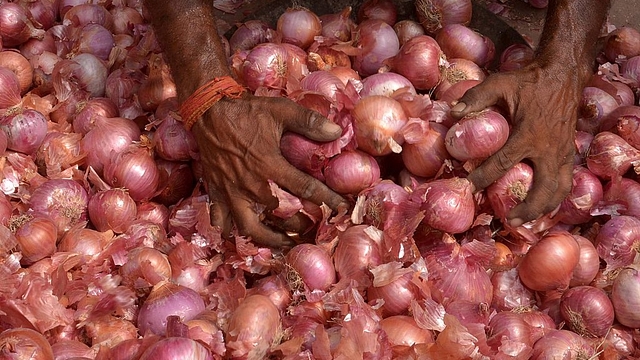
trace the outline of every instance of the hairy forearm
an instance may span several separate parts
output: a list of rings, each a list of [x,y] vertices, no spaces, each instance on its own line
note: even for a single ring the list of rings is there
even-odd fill
[[[160,44],[171,69],[178,93],[179,101],[183,101],[198,87],[214,77],[223,76],[230,74],[225,53],[216,29],[213,7],[213,1],[201,0],[144,0],[145,5],[151,16],[151,22]]]
[[[552,66],[556,64],[575,66],[581,78],[590,73],[594,64],[597,48],[596,43],[610,6],[611,0],[550,0],[544,29],[541,36],[537,59],[538,63],[543,66]]]

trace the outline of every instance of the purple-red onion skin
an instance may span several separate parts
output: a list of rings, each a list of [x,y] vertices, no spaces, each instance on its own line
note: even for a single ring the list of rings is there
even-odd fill
[[[274,35],[268,24],[262,20],[249,20],[239,25],[232,35],[229,40],[230,49],[234,53],[241,50],[250,50],[257,45],[268,41]]]
[[[149,296],[140,307],[137,323],[140,334],[152,333],[159,335],[164,335],[166,331],[167,317],[173,315],[180,316],[183,321],[187,321],[193,319],[200,313],[205,310],[205,303],[198,293],[191,289],[178,285],[167,282],[163,282],[154,286]]]
[[[2,358],[9,360],[11,359],[50,360],[54,359],[53,349],[43,334],[35,330],[27,328],[12,328],[0,332],[0,349],[2,349]]]
[[[395,72],[383,72],[374,74],[362,79],[362,83],[363,87],[359,94],[364,98],[373,95],[379,95],[388,97],[392,97],[394,92],[401,89],[406,89],[410,94],[417,95],[414,85],[405,77]]]
[[[281,89],[285,87],[288,70],[287,64],[288,58],[287,51],[282,45],[273,43],[263,43],[254,47],[248,54],[242,66],[242,76],[246,84],[250,90],[254,91],[260,87],[264,87],[274,89]]]
[[[466,26],[459,24],[452,24],[444,26],[436,35],[435,39],[447,58],[464,58],[472,61],[481,67],[485,67],[492,62],[495,56],[495,45],[491,39]]]
[[[340,234],[338,244],[333,255],[334,263],[336,271],[340,279],[356,280],[361,287],[365,288],[370,284],[370,273],[368,269],[376,266],[382,264],[382,255],[380,245],[366,233],[368,226],[364,225],[357,225],[347,228],[344,232]]]
[[[640,306],[640,271],[637,265],[622,269],[614,281],[611,293],[611,299],[615,313],[616,320],[621,324],[628,327],[636,329],[640,327],[640,313],[638,309]]]
[[[103,232],[108,230],[112,230],[116,233],[122,233],[126,231],[129,225],[136,217],[137,213],[136,204],[126,190],[121,188],[115,188],[113,189],[105,190],[97,193],[92,196],[88,203],[88,215],[97,230]]]
[[[328,161],[323,171],[326,184],[332,189],[339,193],[346,194],[356,194],[374,184],[380,177],[380,169],[378,164],[372,156],[364,152],[357,150],[345,151],[335,156]]]
[[[176,360],[180,359],[201,360],[214,360],[209,349],[197,341],[184,337],[169,337],[160,340],[152,345],[144,352],[140,358],[140,360]]]
[[[397,35],[401,46],[405,44],[409,40],[414,37],[421,35],[425,35],[425,31],[421,24],[413,20],[406,19],[396,22],[393,26],[395,31]]]
[[[609,181],[604,187],[604,191],[603,200],[607,203],[623,205],[621,207],[616,209],[616,212],[622,215],[626,215],[633,216],[640,219],[640,183],[630,178],[621,178]]]
[[[371,19],[359,24],[356,30],[359,41],[356,45],[361,48],[361,53],[353,58],[353,67],[364,77],[374,74],[382,67],[383,61],[396,55],[400,48],[399,41],[393,27],[381,20]]]
[[[569,289],[563,293],[560,303],[560,309],[561,313],[571,330],[583,336],[590,337],[604,337],[614,322],[614,315],[613,306],[607,294],[601,289],[590,286],[577,286]]]
[[[29,155],[34,153],[40,146],[46,137],[47,131],[47,120],[43,114],[36,110],[26,109],[13,115],[5,115],[0,120],[0,129],[6,133],[8,141],[7,146],[8,149],[20,152]]]
[[[425,213],[423,223],[435,229],[441,230],[453,234],[465,232],[471,227],[475,214],[475,203],[471,189],[472,187],[471,182],[464,178],[451,178],[449,179],[440,179],[427,183],[424,188],[425,194],[421,197],[422,203],[421,208]]]
[[[265,295],[248,295],[240,304],[231,315],[228,323],[227,336],[227,348],[229,355],[235,358],[260,359],[264,358],[271,346],[281,326],[281,320],[279,312],[276,306]]]
[[[632,146],[619,136],[611,132],[604,131],[595,135],[589,152],[586,158],[586,162],[588,169],[602,179],[609,179],[623,175],[633,166],[633,162],[640,160],[640,151]]]
[[[613,217],[604,224],[597,235],[595,241],[597,251],[601,259],[607,263],[606,270],[613,270],[633,264],[635,258],[637,254],[637,249],[640,243],[640,220],[631,216],[622,215]]]
[[[305,283],[307,289],[311,291],[316,290],[327,291],[332,284],[335,283],[336,277],[335,269],[332,260],[327,252],[322,248],[313,244],[299,244],[291,249],[286,256],[287,263],[295,273],[288,278],[298,278]]]
[[[617,133],[626,141],[636,149],[640,149],[640,106],[631,105],[627,106],[621,106],[616,109],[609,115],[609,119],[613,120],[616,124]]]
[[[383,318],[380,322],[380,327],[387,335],[392,346],[398,346],[409,347],[420,344],[432,344],[435,339],[433,332],[419,327],[413,317],[405,315],[396,315]]]
[[[484,159],[490,156],[499,150],[506,142],[509,136],[509,125],[506,119],[502,115],[495,111],[491,110],[487,110],[480,112],[471,114],[466,116],[449,129],[445,139],[447,149],[451,156],[461,161],[466,161],[474,159]]]
[[[413,142],[405,141],[401,154],[405,166],[412,174],[423,177],[428,178],[435,176],[450,156],[446,149],[445,142],[445,138],[448,128],[441,124],[433,122],[429,124],[429,128],[419,142]]]
[[[610,62],[616,62],[620,57],[625,58],[631,58],[640,55],[640,32],[632,26],[625,26],[616,29],[607,35],[604,45],[604,51],[605,55]]]
[[[397,15],[397,8],[393,1],[389,0],[365,0],[358,10],[358,22],[362,22],[369,19],[375,19],[383,21],[391,26],[396,25]]]
[[[568,288],[574,269],[578,265],[580,249],[578,244],[571,234],[564,232],[548,233],[539,242],[532,246],[519,263],[519,275],[522,282],[531,289],[537,291],[544,291]]]
[[[276,28],[282,35],[282,41],[286,43],[290,43],[305,49],[309,47],[313,42],[315,37],[321,35],[322,31],[322,25],[318,16],[308,9],[301,7],[294,7],[286,10],[278,19]]]
[[[21,263],[25,265],[30,265],[53,254],[56,250],[57,233],[58,229],[55,223],[47,217],[35,217],[22,225],[16,230],[15,235],[19,246],[18,248],[22,255]]]
[[[496,216],[501,219],[505,219],[509,212],[516,206],[524,201],[533,183],[533,168],[526,163],[520,162],[507,171],[504,175],[489,186],[486,190],[486,194],[488,201]]]
[[[553,330],[536,342],[533,347],[532,360],[546,360],[569,359],[581,359],[579,358],[589,359],[593,357],[595,352],[588,340],[573,332],[568,330]]]
[[[49,179],[33,191],[31,198],[31,208],[34,214],[47,217],[55,223],[58,230],[58,234],[61,236],[71,228],[77,224],[87,220],[88,216],[87,210],[88,208],[89,196],[84,187],[74,180],[66,179]]]
[[[576,225],[588,222],[592,217],[590,213],[592,209],[602,201],[604,192],[601,182],[596,175],[583,166],[574,166],[573,175],[573,186],[570,193],[562,202],[558,211],[557,219],[567,224],[572,224]]]
[[[433,88],[440,82],[441,74],[440,68],[445,63],[444,55],[439,45],[432,37],[425,35],[420,35],[412,38],[403,45],[395,56],[385,61],[393,71],[398,73],[409,79],[416,89],[424,90]]]

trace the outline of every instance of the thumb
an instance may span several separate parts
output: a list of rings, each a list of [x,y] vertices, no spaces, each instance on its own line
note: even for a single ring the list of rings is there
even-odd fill
[[[498,86],[488,79],[483,82],[468,90],[466,92],[451,109],[451,115],[455,118],[459,119],[471,113],[480,111],[497,104],[501,99],[502,96]]]
[[[297,133],[303,135],[312,140],[325,142],[334,140],[340,137],[342,133],[342,128],[338,125],[330,121],[319,113],[296,104],[292,106],[288,106],[286,110],[274,115],[281,117],[284,125],[286,129]]]

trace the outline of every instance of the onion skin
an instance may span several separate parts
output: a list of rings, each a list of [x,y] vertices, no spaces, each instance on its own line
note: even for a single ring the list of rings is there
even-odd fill
[[[604,131],[595,135],[590,148],[586,161],[588,169],[602,179],[610,179],[615,177],[624,175],[632,166],[634,162],[640,160],[640,150],[633,147],[622,138],[614,133]]]
[[[526,163],[520,162],[507,171],[504,175],[489,186],[486,190],[486,196],[496,216],[501,219],[505,219],[509,212],[517,205],[524,201],[533,183],[533,169]]]
[[[34,153],[40,146],[46,137],[47,131],[47,121],[43,114],[35,110],[29,109],[25,109],[17,114],[3,116],[0,120],[0,129],[6,133],[8,141],[7,146],[8,149],[20,152],[29,155]]]
[[[440,123],[433,122],[429,122],[422,134],[414,139],[408,139],[405,134],[405,140],[401,154],[404,165],[412,174],[423,177],[428,178],[435,176],[444,164],[445,160],[450,158],[445,145],[445,138],[448,128]]]
[[[572,274],[579,261],[580,249],[578,244],[571,234],[564,232],[556,232],[547,234],[537,243],[530,248],[521,261],[518,268],[521,281],[529,288],[536,291],[544,291],[568,288]]]
[[[288,8],[279,18],[276,25],[277,31],[281,33],[283,42],[292,44],[304,49],[308,48],[313,42],[315,37],[321,35],[322,31],[322,25],[319,17],[310,10],[303,7]]]
[[[60,237],[71,228],[77,224],[87,220],[88,216],[88,207],[89,197],[85,189],[79,183],[74,180],[66,179],[50,179],[42,184],[33,191],[30,201],[32,209],[35,215],[46,217],[53,221],[57,228],[58,234]]]
[[[340,279],[356,280],[361,288],[366,288],[371,282],[368,269],[376,266],[382,264],[382,255],[380,245],[367,233],[368,225],[357,225],[347,228],[344,232],[339,235],[339,240],[333,256],[336,271]]]
[[[397,35],[401,46],[409,40],[414,37],[421,35],[425,35],[425,31],[421,24],[413,20],[406,19],[396,22],[393,26],[395,31]]]
[[[495,56],[495,46],[491,39],[461,24],[450,24],[445,26],[436,34],[435,39],[447,58],[463,58],[472,61],[481,67],[486,67],[492,62]]]
[[[609,329],[613,325],[614,319],[614,315],[613,306],[607,294],[601,289],[589,286],[578,286],[569,289],[563,293],[560,302],[560,312],[567,323],[572,330],[582,336],[591,337],[602,337],[606,335]]]
[[[154,286],[154,287],[149,295],[140,308],[137,325],[140,333],[145,334],[148,332],[159,335],[164,335],[166,331],[167,317],[173,315],[178,315],[184,322],[192,319],[205,309],[205,304],[201,297],[195,291],[185,287],[167,282],[161,282]]]
[[[400,74],[409,79],[416,89],[424,90],[433,88],[440,82],[441,76],[440,66],[444,64],[445,60],[444,55],[439,45],[432,37],[425,35],[419,35],[407,41],[400,49],[398,53],[394,57],[387,59],[384,63],[390,66],[393,71]]]
[[[25,265],[30,265],[46,257],[53,255],[56,249],[56,243],[58,231],[56,224],[47,217],[37,217],[30,220],[19,227],[15,234],[17,240],[19,245],[19,249],[22,255],[21,263]]]
[[[571,224],[575,225],[587,222],[592,219],[591,212],[592,209],[603,200],[604,192],[601,182],[596,175],[583,166],[574,166],[573,173],[573,186],[570,193],[562,202],[556,216],[558,220],[566,224]]]
[[[640,32],[634,28],[629,26],[626,26],[616,29],[607,35],[604,45],[604,51],[605,55],[610,62],[614,62],[620,59],[618,57],[631,58],[640,55]]]
[[[230,317],[226,334],[227,346],[230,355],[234,358],[260,359],[264,358],[271,346],[281,328],[281,322],[280,315],[277,308],[266,296],[260,295],[250,295],[245,298],[235,310]]]
[[[253,48],[248,54],[242,66],[242,75],[243,79],[250,90],[254,91],[260,87],[264,87],[272,89],[281,89],[285,87],[288,71],[287,62],[288,57],[286,49],[281,44],[269,43],[262,43]]]
[[[311,244],[299,244],[291,249],[286,256],[286,262],[294,272],[293,274],[288,276],[289,280],[298,278],[305,283],[307,289],[311,291],[316,290],[326,291],[336,281],[336,276],[334,266],[328,253],[319,246]],[[296,288],[295,284],[291,284],[292,288]]]
[[[637,311],[640,306],[640,269],[635,265],[622,269],[614,281],[611,293],[611,299],[615,313],[615,317],[618,322],[623,325],[632,328],[640,328],[640,312]]]
[[[521,313],[502,311],[493,316],[489,322],[488,326],[487,343],[496,354],[503,354],[501,347],[511,343],[515,343],[519,345],[519,351],[510,351],[508,355],[517,356],[528,357],[532,350],[533,343],[531,339],[531,326],[525,320]]]
[[[602,226],[595,240],[596,249],[601,259],[607,263],[606,270],[612,270],[627,266],[632,264],[637,254],[638,243],[640,245],[640,220],[631,216],[622,215],[613,217]]]
[[[26,328],[15,328],[8,329],[0,333],[0,351],[3,359],[10,359],[49,360],[54,359],[53,350],[45,337],[40,333],[34,330]]]

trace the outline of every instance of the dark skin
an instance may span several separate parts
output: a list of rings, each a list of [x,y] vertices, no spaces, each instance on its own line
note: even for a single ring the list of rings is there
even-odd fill
[[[459,117],[495,104],[501,105],[510,112],[514,125],[513,133],[505,146],[469,175],[477,191],[484,189],[522,159],[530,159],[535,169],[534,185],[524,203],[513,209],[509,216],[512,225],[520,225],[554,209],[569,192],[572,184],[573,140],[581,91],[591,73],[596,52],[595,43],[609,6],[610,0],[550,0],[548,15],[537,56],[533,64],[515,73],[490,75],[484,82],[468,92],[454,108],[453,115]],[[268,187],[268,179],[294,194],[317,204],[325,203],[335,211],[349,206],[344,199],[320,182],[296,169],[283,158],[279,149],[280,138],[285,130],[294,131],[315,140],[330,141],[340,137],[341,129],[320,115],[283,98],[262,98],[247,94],[240,99],[224,99],[216,103],[193,127],[205,170],[204,175],[211,201],[212,224],[221,228],[224,234],[229,234],[233,221],[243,235],[251,236],[256,243],[277,248],[289,248],[295,243],[284,234],[264,224],[263,207],[270,211],[279,205]],[[171,69],[178,92],[178,100],[182,102],[201,85],[215,77],[231,75],[215,26],[212,2],[199,0],[144,0],[154,27]],[[307,224],[301,214],[277,225],[292,231],[301,231]]]

